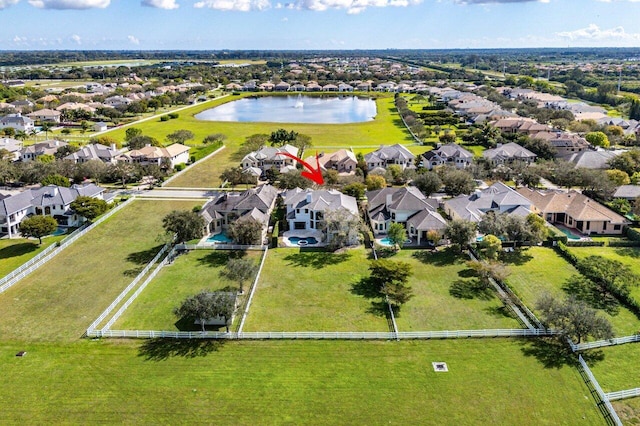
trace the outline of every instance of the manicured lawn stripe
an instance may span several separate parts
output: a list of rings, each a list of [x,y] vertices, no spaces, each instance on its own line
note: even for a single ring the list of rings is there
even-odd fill
[[[43,238],[42,244],[39,246],[37,240],[20,238],[16,239],[4,239],[0,240],[0,279],[34,257],[50,245],[63,239],[66,235],[52,236]]]
[[[303,342],[279,341],[210,343],[194,347],[192,343],[171,340],[143,342],[85,341],[70,344],[0,343],[0,353],[3,363],[0,385],[4,389],[0,417],[4,424],[77,423],[87,424],[108,423],[165,424],[201,423],[228,424],[405,424],[450,425],[493,424],[544,425],[605,424],[588,389],[577,370],[572,368],[544,369],[536,358],[522,355],[529,341],[497,339],[484,340],[380,342],[307,341]],[[431,364],[434,360],[448,362],[449,373],[435,373]],[[27,356],[19,359],[14,356],[17,350],[27,350]]]

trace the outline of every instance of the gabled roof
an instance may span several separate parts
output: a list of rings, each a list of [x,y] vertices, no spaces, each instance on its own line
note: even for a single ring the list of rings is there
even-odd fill
[[[445,205],[456,213],[461,218],[475,222],[479,222],[484,214],[489,210],[513,211],[520,207],[528,211],[532,203],[528,199],[501,182],[497,182],[489,187],[469,195],[464,195],[450,199],[445,201]]]
[[[536,154],[521,146],[513,142],[511,142],[495,148],[486,150],[482,153],[484,157],[490,159],[536,159]]]
[[[570,162],[574,164],[578,167],[593,169],[607,169],[607,162],[617,155],[613,152],[609,151],[598,151],[586,150],[575,154],[565,158]]]
[[[357,202],[355,198],[344,194],[335,190],[317,190],[296,188],[288,191],[284,194],[284,204],[293,209],[305,208],[317,211],[334,211],[343,208],[355,215],[358,214]]]
[[[368,162],[372,161],[376,161],[377,159],[385,161],[398,159],[406,161],[414,160],[416,157],[405,147],[399,144],[387,146],[382,146],[377,150],[371,153],[365,155],[365,160]]]
[[[395,188],[391,187],[367,192],[366,194],[368,201],[370,215],[375,215],[381,212],[387,212],[391,210],[402,211],[413,211],[417,212],[426,209],[434,211],[437,209],[438,205],[437,201],[432,199],[428,199],[415,187],[407,187]]]
[[[451,157],[458,158],[473,159],[473,154],[459,145],[454,143],[450,143],[441,146],[429,152],[433,152],[442,158],[449,158]]]
[[[220,193],[203,207],[201,214],[206,221],[210,222],[214,219],[221,217],[220,212],[235,212],[242,214],[248,211],[258,210],[266,216],[273,205],[278,192],[272,185],[263,185],[256,188],[250,189],[241,193],[236,192]],[[252,216],[256,216],[255,212]]]
[[[407,220],[407,224],[412,225],[415,229],[420,231],[425,230],[444,230],[447,226],[447,221],[436,211],[426,210],[422,210],[412,216]]]
[[[85,146],[78,151],[67,156],[64,159],[76,161],[82,159],[86,161],[94,159],[98,160],[109,160],[114,158],[120,154],[120,152],[104,145],[100,144],[90,144]]]
[[[74,185],[69,188],[51,185],[35,189],[30,189],[15,195],[4,198],[0,200],[0,215],[5,216],[9,215],[32,206],[37,207],[43,207],[55,205],[68,205],[72,202],[79,196],[85,196],[94,197],[104,192],[104,188],[99,187],[92,183],[85,185]]]
[[[252,161],[267,161],[284,160],[290,158],[280,154],[283,152],[286,152],[295,156],[299,155],[298,154],[298,148],[289,144],[285,144],[285,145],[281,147],[263,146],[259,150],[252,152],[248,154],[243,158],[242,162],[245,162],[245,160]]]

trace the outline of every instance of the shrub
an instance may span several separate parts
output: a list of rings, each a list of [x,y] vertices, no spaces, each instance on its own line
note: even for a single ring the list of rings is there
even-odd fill
[[[170,119],[175,119],[179,118],[179,114],[177,113],[169,113],[168,116]]]
[[[160,121],[163,122],[169,121],[169,116],[165,115],[164,115],[160,117]]]
[[[179,164],[176,164],[174,168],[176,172],[180,172],[180,171],[184,170],[185,166],[184,162]]]

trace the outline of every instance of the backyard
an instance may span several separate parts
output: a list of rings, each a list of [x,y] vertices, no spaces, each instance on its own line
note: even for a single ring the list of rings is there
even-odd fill
[[[562,258],[552,248],[532,247],[511,254],[505,259],[510,268],[511,274],[506,281],[527,306],[535,312],[535,305],[540,296],[547,293],[555,297],[562,298],[568,296],[571,289],[571,278],[579,273],[574,267]],[[598,311],[612,323],[615,334],[620,336],[633,334],[640,329],[640,320],[627,309],[621,306],[617,306],[607,312],[601,309]]]
[[[12,390],[3,394],[3,408],[0,418],[5,424],[64,423],[121,423],[151,424],[201,423],[205,418],[220,424],[420,424],[443,425],[480,424],[605,424],[595,402],[577,370],[568,366],[546,370],[535,357],[524,355],[529,341],[513,339],[381,342],[307,341],[266,341],[224,342],[176,340],[138,341],[81,341],[73,343],[2,342],[0,348],[3,365],[0,387]],[[448,363],[449,373],[435,373],[431,362]],[[21,359],[14,356],[18,350],[27,350],[27,356]]]
[[[170,264],[164,267],[160,273],[145,289],[119,320],[114,324],[113,329],[166,330],[174,331],[181,330],[200,330],[199,326],[178,322],[173,313],[173,309],[180,305],[183,300],[205,289],[210,290],[221,290],[229,286],[237,288],[238,284],[220,275],[230,256],[239,252],[216,250],[195,250],[179,256]],[[246,256],[254,260],[258,264],[263,251],[247,251]],[[244,285],[246,293],[254,280],[248,280]],[[241,316],[242,311],[236,317],[237,322]]]
[[[21,238],[15,239],[4,239],[0,240],[0,278],[4,276],[31,259],[41,252],[49,246],[63,239],[67,235],[61,235],[57,236],[51,236],[43,238],[42,244],[38,245],[37,239],[25,239]]]

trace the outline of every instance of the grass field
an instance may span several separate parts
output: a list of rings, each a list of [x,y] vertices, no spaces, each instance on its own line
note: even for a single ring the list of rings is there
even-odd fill
[[[621,420],[626,424],[632,425],[636,425],[640,424],[640,396],[635,398],[629,399],[624,400],[614,401],[612,403]]]
[[[57,341],[78,339],[89,325],[111,302],[157,252],[161,248],[155,237],[163,232],[161,224],[163,216],[175,209],[190,209],[199,202],[187,201],[136,201],[78,240],[49,262],[0,296],[0,335],[4,339],[20,339]]]
[[[640,344],[634,343],[607,347],[598,349],[604,356],[601,361],[594,362],[589,365],[592,371],[597,378],[601,386],[605,392],[617,391],[640,387],[640,376],[636,373],[638,361],[640,358]]]
[[[546,292],[558,298],[565,298],[568,294],[563,288],[571,277],[579,273],[574,267],[563,259],[552,248],[533,247],[521,251],[521,257],[513,256],[508,264],[512,273],[506,280],[527,306],[534,310],[535,305],[540,296]],[[616,335],[622,336],[632,334],[640,329],[640,321],[628,309],[620,307],[617,315],[610,315],[601,310],[599,311],[612,323]]]
[[[640,247],[570,247],[570,251],[575,254],[578,258],[585,258],[589,256],[601,256],[613,260],[621,262],[623,264],[628,265],[635,274],[640,275],[640,262],[637,261],[640,259]],[[640,301],[640,287],[630,288],[632,297],[636,300]]]
[[[522,327],[497,297],[494,291],[490,290],[478,292],[470,290],[470,285],[473,281],[464,262],[469,259],[448,251],[433,253],[423,250],[403,250],[391,257],[392,260],[408,262],[413,268],[413,275],[409,282],[416,296],[402,307],[396,318],[399,331],[453,330],[468,329],[517,328]]]
[[[42,244],[38,245],[38,240],[18,238],[20,239],[4,239],[0,240],[0,278],[4,276],[20,266],[34,257],[46,248],[52,244],[63,239],[66,235],[52,236],[43,238]]]
[[[352,287],[363,277],[368,275],[367,252],[362,248],[352,250],[338,254],[310,251],[290,248],[270,249],[265,263],[245,326],[244,331],[390,331],[383,311],[373,310],[370,301],[352,292]]]
[[[176,341],[86,341],[64,344],[3,342],[0,346],[3,369],[0,384],[4,390],[0,418],[4,424],[78,423],[87,424],[111,423],[162,424],[193,423],[235,424],[409,424],[454,425],[489,424],[548,425],[605,424],[577,370],[571,368],[545,369],[536,358],[522,354],[529,342],[516,340],[485,340],[380,342],[296,341],[229,342],[225,343]],[[434,360],[448,362],[449,373],[435,373],[431,364]],[[18,350],[27,350],[27,356],[19,359],[14,356]]]
[[[219,250],[196,250],[180,256],[171,264],[166,266],[160,273],[146,288],[118,321],[114,324],[113,329],[164,330],[174,331],[181,330],[201,329],[193,324],[177,324],[177,320],[172,311],[185,299],[205,289],[220,290],[228,286],[237,287],[237,283],[220,276],[222,271],[232,252]],[[247,251],[246,255],[253,259],[258,264],[262,251]],[[249,289],[252,279],[244,284],[245,292]],[[236,315],[237,319],[242,315]]]

